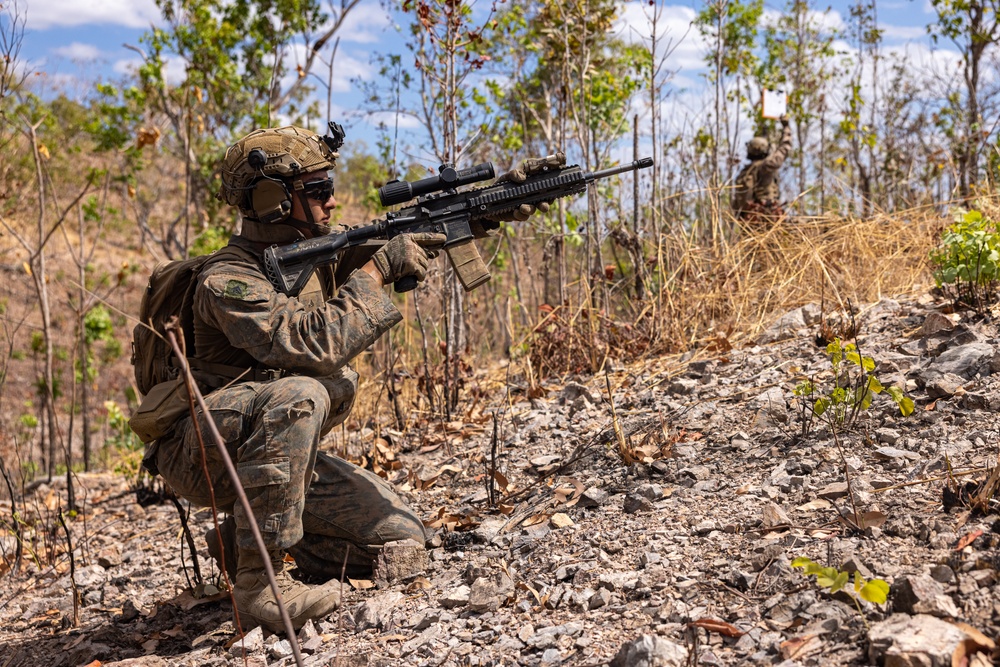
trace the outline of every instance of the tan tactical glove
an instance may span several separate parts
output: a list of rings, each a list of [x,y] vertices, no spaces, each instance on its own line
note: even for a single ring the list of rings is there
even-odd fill
[[[372,260],[383,277],[385,283],[395,283],[401,279],[411,277],[419,281],[424,280],[431,257],[430,253],[442,246],[446,240],[445,234],[425,233],[416,233],[412,234],[401,234],[392,238],[372,256]]]
[[[528,176],[566,165],[566,158],[563,152],[558,153],[541,158],[529,158],[522,161],[521,165],[499,176],[493,184],[498,184],[504,182],[523,183]],[[493,222],[521,222],[525,221],[538,210],[544,213],[549,211],[550,206],[549,202],[542,202],[537,205],[524,204],[510,212],[488,217]]]

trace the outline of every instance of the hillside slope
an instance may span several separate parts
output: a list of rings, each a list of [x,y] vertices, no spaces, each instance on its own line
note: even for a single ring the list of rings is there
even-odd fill
[[[902,301],[886,299],[857,312],[862,353],[873,358],[881,384],[905,387],[916,408],[908,418],[883,393],[860,416],[854,428],[835,434],[817,422],[803,429],[803,411],[792,391],[805,378],[829,392],[831,361],[814,340],[819,329],[843,327],[810,306],[789,313],[765,332],[758,343],[714,357],[661,358],[603,375],[544,385],[545,395],[528,398],[514,378],[481,401],[487,407],[460,423],[424,425],[391,443],[404,451],[390,479],[434,529],[428,562],[416,562],[396,581],[346,583],[342,610],[304,632],[307,665],[867,665],[895,654],[898,665],[950,664],[954,650],[976,651],[970,664],[990,665],[988,644],[1000,634],[1000,525],[996,498],[981,498],[985,512],[970,512],[968,502],[997,460],[1000,343],[996,323],[949,312],[946,304],[930,296]],[[87,475],[85,511],[68,525],[74,538],[76,579],[82,598],[78,625],[73,628],[68,557],[60,555],[54,567],[38,567],[25,557],[20,574],[4,573],[0,606],[0,666],[291,665],[286,643],[251,632],[246,663],[233,641],[230,605],[224,594],[197,600],[188,593],[190,562],[176,509],[168,502],[140,506],[120,475]],[[857,607],[843,592],[832,596],[790,563],[798,556],[891,584],[888,604]],[[21,501],[52,531],[47,542],[62,544],[65,536],[54,517],[62,488],[41,486]],[[498,423],[499,510],[489,509],[487,487],[494,413]],[[202,510],[190,519],[205,579],[214,577],[202,537],[212,518]],[[904,656],[907,637],[923,658]],[[13,554],[13,539],[3,536],[4,555]]]

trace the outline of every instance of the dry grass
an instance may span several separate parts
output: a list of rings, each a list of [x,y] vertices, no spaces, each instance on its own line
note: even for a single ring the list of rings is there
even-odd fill
[[[701,248],[682,236],[668,237],[663,256],[680,258],[668,273],[667,288],[660,293],[661,325],[668,327],[686,349],[723,336],[733,343],[744,341],[760,332],[775,316],[809,302],[824,303],[828,310],[845,309],[848,303],[861,304],[922,289],[931,278],[927,257],[944,225],[938,216],[927,214],[911,215],[905,213],[881,214],[867,220],[826,217],[784,217],[768,228],[736,233],[734,241]]]

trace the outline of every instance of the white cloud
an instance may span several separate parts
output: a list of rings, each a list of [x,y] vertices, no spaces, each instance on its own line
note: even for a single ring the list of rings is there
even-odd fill
[[[697,14],[690,7],[678,5],[651,7],[647,3],[636,0],[624,3],[622,13],[616,22],[613,31],[628,42],[649,44],[652,36],[652,20],[654,11],[658,11],[657,29],[660,53],[672,50],[666,62],[666,67],[672,70],[699,70],[704,68],[704,57],[707,47],[699,32],[691,25]]]
[[[178,56],[169,54],[164,56],[164,76],[168,85],[175,86],[183,82],[185,75],[186,65],[184,60]],[[123,74],[135,74],[143,62],[138,58],[132,58],[119,60],[114,63],[112,68],[116,73]]]
[[[889,25],[881,24],[880,28],[882,32],[883,39],[887,41],[907,41],[924,39],[929,36],[924,26],[911,26]]]
[[[393,127],[398,123],[399,129],[413,129],[422,127],[420,120],[409,114],[396,114],[392,112],[374,112],[366,115],[367,124],[374,128],[378,127],[380,123],[384,123],[388,127]]]
[[[809,21],[822,31],[828,33],[836,31],[840,32],[846,29],[846,24],[840,12],[836,10],[830,9],[824,12],[812,10],[809,13]]]
[[[831,9],[824,11],[808,10],[806,20],[806,25],[822,34],[828,34],[845,31],[848,27],[839,11]],[[763,14],[761,23],[766,26],[775,26],[786,13],[778,9],[765,8]]]
[[[94,45],[76,42],[52,49],[53,54],[75,61],[91,61],[96,60],[102,57],[102,51]]]
[[[30,30],[43,30],[53,27],[68,27],[89,24],[119,25],[134,28],[148,27],[150,23],[159,20],[161,15],[153,0],[32,0],[26,11],[26,27]]]
[[[335,94],[354,91],[352,80],[356,78],[364,78],[372,75],[372,66],[356,58],[341,47],[336,54],[331,80],[329,66],[318,57],[313,63],[310,77],[306,83],[315,89],[314,96],[325,105],[327,84]],[[297,76],[296,65],[304,65],[306,58],[305,47],[301,42],[290,45],[287,63],[288,71],[280,83],[282,89],[289,89]],[[328,58],[330,53],[320,54],[324,58]]]
[[[333,38],[339,37],[342,42],[365,44],[377,44],[392,27],[392,21],[386,12],[376,3],[360,3],[346,17],[340,29]]]

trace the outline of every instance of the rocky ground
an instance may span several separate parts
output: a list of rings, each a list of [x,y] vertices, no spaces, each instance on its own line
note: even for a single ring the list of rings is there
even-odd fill
[[[683,358],[659,359],[592,378],[580,377],[529,392],[514,380],[483,403],[498,407],[498,454],[491,454],[494,429],[490,411],[468,422],[430,428],[420,441],[410,432],[392,444],[412,447],[390,474],[403,496],[423,514],[435,535],[426,557],[402,544],[387,550],[373,581],[346,581],[343,609],[300,633],[306,665],[868,665],[989,665],[1000,630],[1000,509],[985,483],[998,454],[1000,343],[994,321],[948,310],[943,300],[927,297],[867,305],[856,314],[862,354],[873,358],[880,383],[904,388],[916,407],[908,417],[883,393],[850,426],[833,430],[821,420],[807,421],[794,387],[811,378],[822,395],[832,391],[831,361],[815,338],[850,324],[823,316],[813,305],[788,313],[750,347]],[[86,496],[83,515],[71,520],[79,610],[74,611],[68,556],[44,567],[25,559],[19,573],[0,569],[0,666],[99,665],[294,665],[287,640],[255,631],[235,642],[228,598],[202,586],[191,592],[191,561],[173,503],[140,504],[119,475],[81,476]],[[799,557],[891,586],[885,605],[852,597],[854,578],[836,594],[790,564]],[[64,534],[54,517],[64,488],[41,486],[19,501],[40,524],[52,527],[47,542],[64,544]],[[211,519],[203,510],[190,517],[205,580],[215,579],[202,536]],[[486,479],[498,486],[496,509],[490,509]],[[8,534],[2,544],[8,565],[15,545]]]

